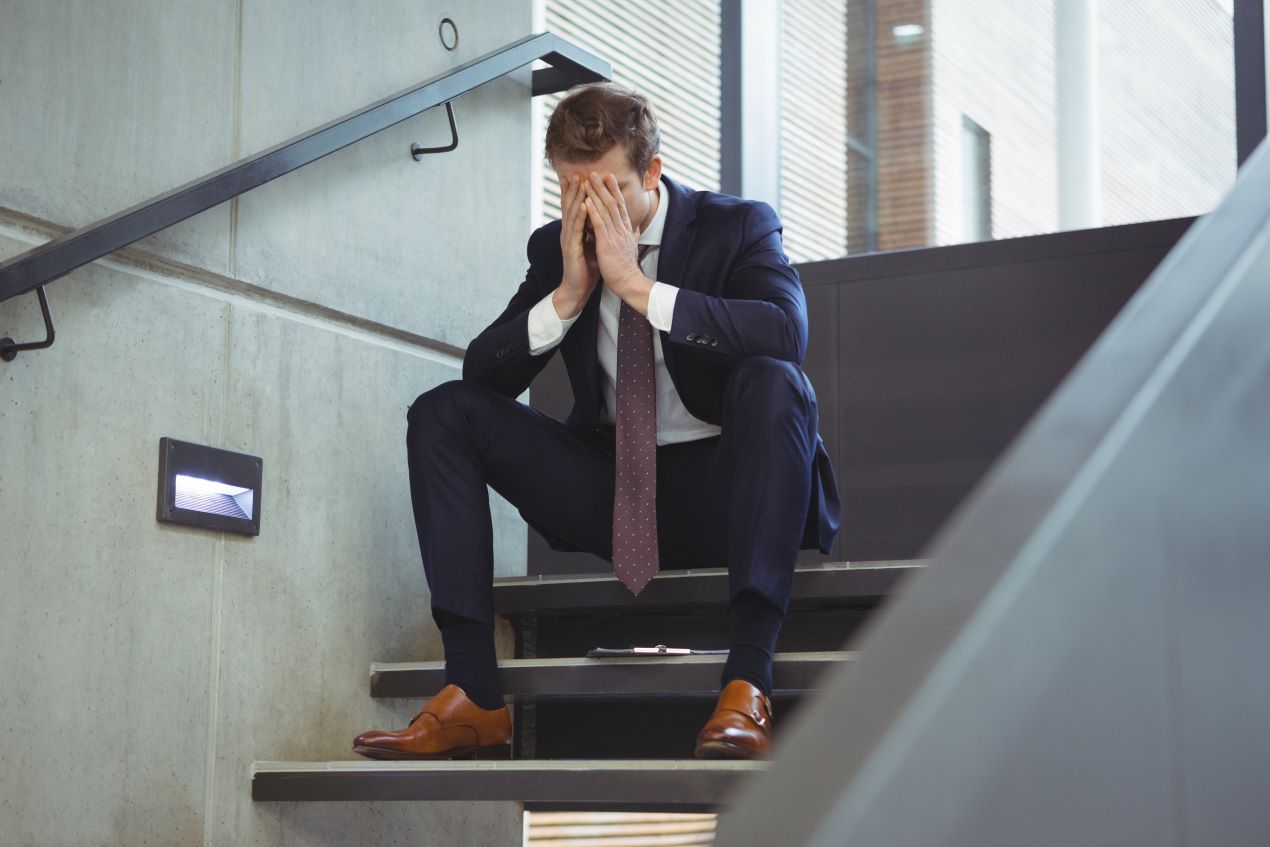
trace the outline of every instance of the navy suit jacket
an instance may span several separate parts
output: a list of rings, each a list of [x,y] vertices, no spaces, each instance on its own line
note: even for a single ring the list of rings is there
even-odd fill
[[[779,219],[769,204],[714,192],[691,190],[662,175],[664,198],[669,203],[658,260],[657,280],[678,287],[671,330],[660,332],[665,367],[688,412],[705,421],[720,425],[725,380],[735,364],[748,356],[763,355],[803,364],[808,338],[807,307],[800,279],[784,253]],[[529,354],[528,315],[533,306],[559,286],[563,275],[559,219],[534,230],[527,244],[528,272],[504,311],[467,346],[461,378],[484,384],[513,399],[523,393],[558,349],[562,353],[574,395],[574,406],[565,423],[590,429],[599,423],[603,400],[597,346],[601,282],[559,345],[541,356]],[[807,517],[801,547],[829,553],[841,519],[840,499],[834,472],[822,439],[818,434]],[[573,545],[535,526],[555,550],[577,550]]]

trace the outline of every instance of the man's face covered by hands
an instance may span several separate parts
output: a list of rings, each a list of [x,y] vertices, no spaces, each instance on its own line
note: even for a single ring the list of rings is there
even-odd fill
[[[570,178],[581,178],[584,183],[590,180],[591,172],[595,173],[608,184],[607,179],[610,174],[615,178],[632,225],[639,227],[640,232],[646,229],[656,212],[657,188],[661,172],[661,155],[654,155],[647,171],[641,176],[631,164],[624,146],[616,143],[605,155],[591,162],[557,162],[555,168],[563,192]],[[587,241],[594,241],[593,223],[588,219],[584,224]]]

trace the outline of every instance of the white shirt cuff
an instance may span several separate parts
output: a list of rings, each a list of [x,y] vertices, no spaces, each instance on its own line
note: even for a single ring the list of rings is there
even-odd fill
[[[674,307],[679,287],[656,281],[649,294],[647,318],[652,326],[658,330],[670,332],[672,324]]]
[[[528,321],[528,329],[529,351],[531,355],[539,355],[548,351],[561,341],[567,331],[581,314],[567,320],[562,320],[558,315],[552,301],[553,292],[540,300],[530,311]]]

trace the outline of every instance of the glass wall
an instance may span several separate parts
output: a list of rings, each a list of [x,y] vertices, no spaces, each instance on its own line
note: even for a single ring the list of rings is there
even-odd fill
[[[852,252],[957,243],[1202,214],[1213,208],[1233,183],[1236,173],[1232,8],[1226,0],[784,0],[783,11],[781,206],[788,252],[795,261],[830,258]]]
[[[779,94],[780,100],[779,211],[785,228],[783,234],[789,257],[838,257],[845,252],[847,231],[848,165],[845,142],[849,135],[848,116],[847,20],[842,0],[800,0],[783,4]]]
[[[1233,67],[1233,31],[1230,9],[1210,0],[931,0],[931,30],[921,49],[929,51],[932,93],[929,243],[944,244],[967,240],[970,183],[965,169],[974,166],[965,145],[978,143],[963,131],[964,121],[974,121],[989,142],[992,225],[983,238],[998,238],[1200,214],[1211,210],[1233,183],[1236,172]]]
[[[994,239],[1202,214],[1212,209],[1233,183],[1236,173],[1232,0],[768,0],[779,4],[779,145],[764,158],[780,179],[777,204],[791,261],[808,261],[861,252]],[[720,138],[722,87],[741,85],[720,77],[720,14],[742,14],[747,3],[610,0],[541,0],[544,25],[614,63],[616,79],[650,95],[663,120],[666,171],[692,187],[717,190],[728,140]],[[558,216],[558,190],[552,170],[544,168],[542,207],[546,217]],[[542,126],[559,97],[540,98]]]

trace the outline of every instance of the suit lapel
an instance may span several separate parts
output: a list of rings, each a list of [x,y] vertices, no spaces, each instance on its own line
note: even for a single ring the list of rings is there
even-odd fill
[[[691,280],[685,280],[684,274],[687,260],[696,232],[695,222],[696,210],[691,193],[663,175],[670,204],[664,226],[658,261],[657,281],[682,288],[695,288]],[[672,382],[682,398],[684,392],[679,384],[675,345],[668,342],[669,332],[660,331],[663,360]]]
[[[658,261],[657,280],[678,287],[684,287],[683,279],[686,262],[695,234],[696,209],[689,192],[663,175],[661,180],[666,184],[669,206],[664,225]]]

